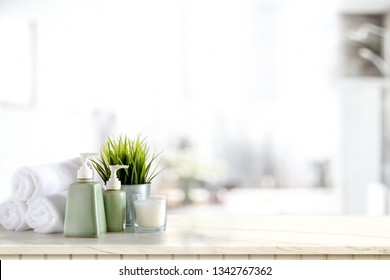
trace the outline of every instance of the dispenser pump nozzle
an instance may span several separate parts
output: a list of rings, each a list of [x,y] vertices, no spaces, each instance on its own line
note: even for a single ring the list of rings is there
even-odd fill
[[[82,153],[80,154],[82,162],[82,166],[80,168],[77,172],[77,179],[80,180],[92,180],[93,178],[93,172],[91,168],[87,165],[87,161],[88,162],[90,157],[97,156],[99,155],[96,153]]]
[[[108,180],[106,185],[107,189],[116,190],[120,189],[121,187],[121,183],[117,177],[117,171],[120,169],[124,168],[128,168],[130,166],[124,165],[110,165],[110,170],[111,172],[110,179]]]

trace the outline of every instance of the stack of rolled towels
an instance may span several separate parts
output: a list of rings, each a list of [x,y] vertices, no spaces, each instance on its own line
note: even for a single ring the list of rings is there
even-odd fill
[[[48,233],[63,232],[67,195],[68,189],[70,184],[75,182],[77,175],[77,171],[81,164],[79,157],[61,162],[50,164],[45,164],[34,166],[28,166],[19,168],[14,174],[11,179],[11,197],[4,201],[0,205],[0,222],[3,227],[8,230],[22,231],[32,229],[38,233]]]

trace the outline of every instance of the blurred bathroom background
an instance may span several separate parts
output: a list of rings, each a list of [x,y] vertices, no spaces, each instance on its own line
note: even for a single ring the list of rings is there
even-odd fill
[[[151,147],[163,152],[165,169],[152,184],[153,191],[168,193],[170,210],[177,213],[203,212],[274,214],[356,214],[381,215],[390,213],[390,84],[389,80],[390,46],[390,0],[341,0],[335,1],[279,0],[0,0],[0,200],[9,196],[9,179],[17,166],[53,162],[78,156],[79,152],[98,151],[107,136],[122,134],[147,136]]]

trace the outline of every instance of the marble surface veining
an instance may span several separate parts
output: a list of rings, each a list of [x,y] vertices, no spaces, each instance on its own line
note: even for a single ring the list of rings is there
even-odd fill
[[[119,233],[108,233],[98,238],[73,238],[65,237],[61,234],[39,234],[32,231],[16,232],[0,229],[0,254],[92,254],[96,255],[105,254],[216,254],[364,254],[390,254],[390,217],[336,216],[188,216],[170,215],[168,218],[167,231],[160,233],[134,233],[127,230]]]

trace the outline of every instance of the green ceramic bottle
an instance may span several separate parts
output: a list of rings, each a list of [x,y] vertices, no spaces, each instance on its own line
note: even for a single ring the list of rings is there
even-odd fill
[[[93,182],[93,174],[92,169],[87,166],[88,157],[96,156],[98,154],[86,153],[81,155],[83,164],[77,173],[77,182],[70,185],[68,193],[64,225],[64,236],[69,237],[98,237],[107,231],[106,220],[103,197],[103,193],[101,185],[97,182]]]
[[[110,178],[107,182],[106,186],[106,190],[104,193],[104,201],[106,217],[107,227],[107,232],[116,232],[121,231],[125,228],[126,220],[126,195],[125,191],[121,190],[121,183],[117,177],[117,170],[124,168],[128,168],[128,165],[114,165],[110,166],[111,173]]]

